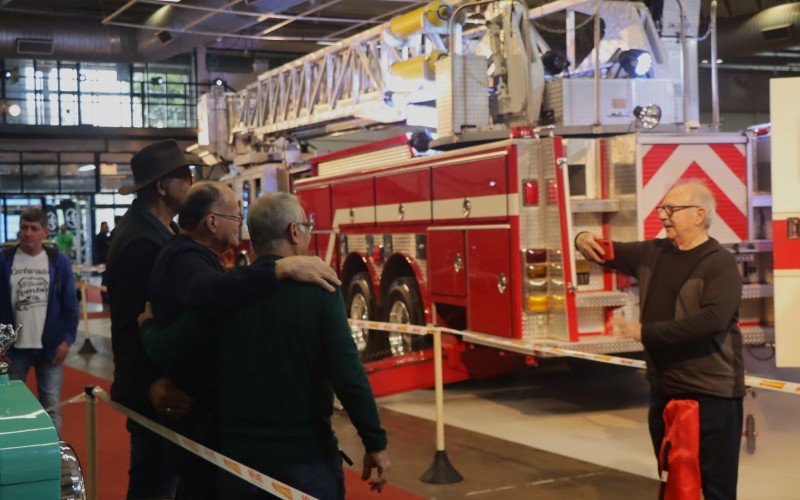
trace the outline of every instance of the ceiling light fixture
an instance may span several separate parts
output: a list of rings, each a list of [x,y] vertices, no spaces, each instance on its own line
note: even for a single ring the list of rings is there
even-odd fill
[[[18,117],[21,113],[21,107],[17,104],[11,104],[7,101],[0,101],[0,113],[6,113],[12,117]]]

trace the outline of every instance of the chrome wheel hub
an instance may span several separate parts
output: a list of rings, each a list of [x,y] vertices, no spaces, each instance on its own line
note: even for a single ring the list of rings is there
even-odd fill
[[[369,311],[367,302],[365,298],[361,293],[358,293],[353,296],[350,307],[349,315],[350,319],[367,320],[369,319],[368,314]],[[367,341],[367,331],[360,327],[351,326],[351,333],[356,346],[359,353],[361,353],[366,349]]]
[[[410,334],[395,332],[389,332],[389,345],[392,356],[399,356],[407,354],[412,351],[412,335]],[[389,323],[410,324],[411,322],[410,313],[406,305],[400,301],[396,301],[391,307],[389,315]]]

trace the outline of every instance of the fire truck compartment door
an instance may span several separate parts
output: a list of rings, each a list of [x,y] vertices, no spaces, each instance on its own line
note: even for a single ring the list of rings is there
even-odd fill
[[[466,296],[467,284],[467,258],[464,247],[464,230],[432,230],[427,233],[428,256],[429,254],[428,267],[431,293],[451,296],[462,297]]]
[[[773,78],[770,82],[770,98],[772,182],[772,208],[774,255],[774,300],[776,355],[776,367],[800,367],[800,333],[798,325],[798,312],[800,308],[800,195],[800,107],[795,105],[800,78]]]
[[[307,217],[315,223],[315,229],[330,229],[332,221],[331,212],[331,187],[326,186],[303,189],[297,189],[297,195],[306,211]]]
[[[376,177],[376,218],[379,223],[429,223],[432,215],[431,206],[431,174],[429,168],[419,170]]]
[[[366,224],[373,225],[375,221],[375,201],[374,178],[340,182],[332,185],[332,206],[334,207],[333,222],[334,227],[339,227],[343,225],[362,225]]]
[[[434,166],[432,175],[433,193],[433,217],[435,221],[450,220],[490,219],[505,220],[508,214],[508,203],[507,158],[505,150],[494,153],[488,153],[479,159],[469,158],[454,164],[442,166]]]
[[[512,290],[510,266],[510,238],[509,231],[505,229],[475,229],[467,231],[468,295],[468,328],[473,331],[507,337],[512,337]]]

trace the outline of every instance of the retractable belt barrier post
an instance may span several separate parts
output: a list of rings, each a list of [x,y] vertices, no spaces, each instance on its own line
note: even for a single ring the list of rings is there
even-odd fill
[[[442,348],[441,337],[442,333],[450,333],[455,331],[436,327],[357,320],[352,319],[348,321],[353,326],[374,330],[392,331],[422,336],[427,335],[432,335],[434,340],[434,367],[436,418],[436,450],[433,462],[426,472],[420,477],[421,481],[434,484],[450,484],[462,481],[463,477],[450,462],[445,449],[443,397]]]
[[[87,486],[88,494],[87,499],[92,500],[97,498],[96,420],[95,407],[95,400],[99,399],[117,411],[165,439],[187,450],[201,458],[275,496],[287,500],[316,500],[316,498],[296,489],[202,445],[111,400],[107,393],[101,387],[87,386],[85,394],[75,396],[56,406],[61,406],[82,401],[87,401]]]
[[[81,291],[81,309],[83,328],[85,339],[83,344],[77,353],[81,354],[94,354],[98,352],[91,342],[90,333],[90,324],[88,314],[88,293],[89,283],[83,278],[79,283],[79,287]]]
[[[87,417],[86,425],[87,439],[87,483],[89,486],[87,489],[87,500],[97,500],[97,457],[96,434],[96,399],[94,395],[95,386],[85,386],[86,413]]]
[[[78,283],[78,287],[81,292],[81,310],[84,334],[85,334],[85,340],[79,351],[79,354],[94,354],[98,352],[92,343],[90,336],[90,325],[88,313],[88,288],[95,288],[105,292],[107,287],[89,283],[86,273],[95,272],[101,272],[105,270],[105,265],[99,265],[97,266],[73,266],[73,272],[80,275],[80,280]]]

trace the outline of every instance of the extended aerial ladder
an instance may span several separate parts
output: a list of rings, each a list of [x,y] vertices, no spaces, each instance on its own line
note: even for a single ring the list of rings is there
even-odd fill
[[[662,39],[646,7],[640,3],[619,1],[563,0],[532,9],[517,0],[481,0],[451,4],[438,0],[260,75],[258,80],[239,92],[224,95],[229,144],[242,137],[256,150],[280,136],[289,136],[298,131],[350,120],[362,126],[402,122],[438,129],[439,136],[457,134],[468,129],[499,130],[506,135],[509,126],[550,124],[580,133],[577,127],[606,126],[605,132],[622,132],[634,122],[633,105],[660,104],[662,125],[697,121],[696,64],[696,41],[679,42],[674,20],[662,31],[666,38]],[[645,79],[616,78],[624,63],[621,53],[646,53],[651,67]],[[594,33],[596,50],[580,61],[576,53],[576,30],[583,28]],[[566,36],[564,60],[571,68],[552,63],[558,57],[545,40],[555,30]],[[463,92],[485,88],[489,95],[476,96],[463,111],[454,107],[465,106]],[[488,84],[469,87],[468,78],[485,79]],[[689,31],[697,16],[683,14]],[[566,23],[557,31],[551,17]],[[576,27],[576,15],[589,17]],[[699,5],[697,1],[685,0],[680,5]],[[596,20],[603,19],[602,37]]]
[[[437,0],[384,24],[373,28],[262,74],[258,80],[243,90],[226,96],[227,112],[231,140],[238,134],[253,134],[260,137],[350,118],[361,118],[379,122],[394,122],[406,119],[407,103],[415,98],[412,91],[398,92],[398,99],[393,99],[393,89],[403,88],[402,78],[430,75],[431,61],[447,50],[441,35],[446,34],[452,9],[448,3]]]

